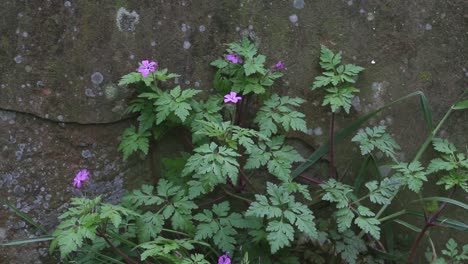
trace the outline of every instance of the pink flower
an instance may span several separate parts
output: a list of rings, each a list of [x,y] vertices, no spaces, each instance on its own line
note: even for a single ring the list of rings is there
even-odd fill
[[[73,185],[77,188],[80,189],[82,187],[82,183],[88,180],[89,172],[87,169],[82,169],[84,170],[80,170],[76,175],[74,179]]]
[[[218,260],[218,264],[231,264],[231,260],[227,254],[226,252],[224,255],[220,256]]]
[[[143,78],[145,78],[149,75],[150,71],[152,74],[157,69],[158,65],[158,63],[154,61],[144,60],[141,63],[140,68],[139,66],[138,71],[142,74]]]
[[[271,67],[271,71],[273,71],[280,70],[285,68],[283,63],[282,61],[278,61],[276,64]]]
[[[236,53],[232,53],[234,54],[230,54],[226,55],[226,59],[231,62],[235,64],[239,63],[243,63],[243,59]]]
[[[230,92],[230,93],[225,95],[224,98],[224,102],[226,103],[231,102],[235,104],[243,98],[239,96],[238,97],[236,92]]]

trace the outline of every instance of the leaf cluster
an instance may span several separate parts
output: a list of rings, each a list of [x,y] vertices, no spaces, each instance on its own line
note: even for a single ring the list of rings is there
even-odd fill
[[[242,58],[243,62],[235,64],[228,61],[226,58],[218,59],[212,62],[211,65],[217,67],[218,70],[215,76],[214,86],[223,94],[233,91],[246,95],[250,93],[258,94],[262,94],[266,92],[266,88],[274,84],[274,80],[282,76],[282,72],[273,72],[266,69],[265,66],[266,56],[259,54],[255,45],[246,38],[245,38],[239,43],[232,43],[228,45],[227,53],[232,54],[236,54]]]
[[[355,210],[352,206],[352,202],[350,197],[353,191],[352,187],[348,185],[339,182],[332,178],[320,186],[326,193],[322,196],[322,200],[336,203],[336,207],[338,210],[335,214],[338,230],[341,234],[350,228],[353,221],[359,227],[364,231],[377,239],[380,239],[380,221],[375,218],[375,214],[367,207],[360,205]]]
[[[244,169],[256,169],[266,165],[269,172],[284,182],[289,182],[292,165],[295,162],[300,162],[305,160],[293,147],[284,144],[284,136],[275,136],[269,141],[263,142],[259,142],[258,145],[254,145],[251,149],[247,151],[248,157]]]
[[[345,65],[341,64],[342,57],[340,53],[334,53],[329,49],[322,45],[320,55],[320,65],[323,70],[322,75],[316,77],[312,86],[312,90],[322,87],[326,88],[327,94],[323,102],[322,106],[331,105],[332,112],[336,112],[341,106],[348,114],[351,106],[351,101],[355,93],[359,92],[359,90],[351,85],[355,83],[355,79],[360,72],[365,69],[361,67],[353,64],[347,64]]]
[[[400,146],[396,142],[386,131],[386,126],[377,126],[372,128],[367,127],[365,130],[359,131],[352,139],[353,142],[359,143],[361,154],[364,155],[370,154],[374,149],[378,149],[387,156],[396,161],[395,151],[400,149]]]
[[[435,138],[433,142],[434,149],[440,154],[440,158],[433,159],[428,166],[427,171],[428,173],[432,173],[442,171],[448,173],[441,178],[437,183],[439,185],[444,185],[446,190],[453,188],[454,186],[458,186],[468,193],[468,159],[467,154],[463,153],[459,153],[454,145],[445,139]]]
[[[239,162],[235,159],[241,155],[239,154],[229,147],[217,145],[214,141],[209,144],[205,144],[193,150],[195,153],[188,159],[182,172],[183,177],[190,175],[197,180],[194,182],[189,182],[193,189],[193,195],[204,193],[209,190],[210,191],[217,185],[221,183],[226,183],[228,177],[232,182],[236,183],[239,172]]]
[[[295,110],[294,107],[298,107],[306,101],[298,97],[292,98],[285,96],[281,97],[274,93],[269,99],[265,101],[263,106],[258,111],[254,122],[258,124],[260,129],[260,133],[264,134],[267,137],[278,133],[278,126],[281,126],[283,131],[287,132],[292,129],[298,131],[307,132],[307,128],[304,114]]]
[[[401,162],[391,166],[397,171],[396,177],[402,180],[409,188],[411,190],[417,193],[420,192],[424,181],[427,181],[427,176],[426,178],[427,173],[424,168],[419,161],[414,161],[410,163],[405,163]]]
[[[235,237],[238,233],[235,228],[246,228],[250,226],[249,221],[243,218],[241,214],[237,213],[233,213],[229,214],[230,208],[230,203],[226,201],[221,203],[214,205],[210,211],[206,209],[194,216],[194,219],[202,223],[197,225],[197,228],[194,239],[199,240],[204,240],[210,237],[218,248],[225,252],[231,252],[234,250],[236,243],[236,239]]]
[[[461,251],[459,251],[457,242],[454,239],[450,238],[448,242],[445,244],[446,248],[441,251],[443,256],[445,257],[440,257],[436,258],[433,255],[431,251],[430,251],[425,254],[428,261],[431,261],[431,263],[438,264],[460,264],[465,263],[468,259],[468,244],[466,244],[462,247]],[[446,261],[448,257],[449,261]]]
[[[312,238],[317,238],[318,236],[313,213],[306,205],[296,201],[293,195],[285,188],[268,182],[267,185],[267,191],[268,197],[264,195],[255,195],[256,201],[252,203],[246,212],[245,216],[257,217],[262,219],[265,218],[269,221],[265,229],[267,235],[266,237],[271,247],[271,252],[274,253],[285,246],[289,246],[294,239],[295,229],[303,233]]]

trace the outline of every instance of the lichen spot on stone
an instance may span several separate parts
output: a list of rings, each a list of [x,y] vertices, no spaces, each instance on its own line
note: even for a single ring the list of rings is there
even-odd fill
[[[183,46],[184,49],[189,49],[191,47],[191,43],[188,41],[184,41]]]
[[[139,23],[139,15],[134,11],[130,12],[123,7],[122,7],[117,11],[116,20],[116,24],[118,28],[121,32],[130,32],[135,30],[135,26]]]
[[[104,78],[103,75],[99,72],[94,72],[91,76],[91,80],[93,84],[98,85],[102,83]]]
[[[105,85],[104,92],[106,99],[111,100],[116,98],[118,93],[118,89],[115,85],[111,84]]]
[[[294,0],[293,5],[295,9],[303,9],[305,5],[304,0]]]
[[[289,19],[291,23],[297,23],[298,19],[298,16],[296,14],[292,14],[294,15],[289,16]]]
[[[23,61],[23,57],[20,55],[18,55],[14,57],[14,61],[19,64],[20,63]]]

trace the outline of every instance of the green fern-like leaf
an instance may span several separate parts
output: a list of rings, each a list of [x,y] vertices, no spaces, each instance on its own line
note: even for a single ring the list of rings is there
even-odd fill
[[[122,140],[118,148],[119,151],[123,152],[125,161],[130,155],[139,150],[143,152],[146,155],[149,149],[149,139],[150,135],[151,135],[149,131],[140,132],[139,130],[138,133],[133,125],[125,130],[122,136]]]
[[[367,250],[367,248],[363,240],[356,235],[352,230],[349,229],[342,233],[343,234],[338,234],[334,232],[331,232],[331,236],[336,242],[336,251],[341,257],[345,261],[350,264],[356,264],[357,259],[359,254]]]
[[[230,206],[228,201],[214,205],[211,211],[206,209],[202,212],[194,216],[194,219],[201,222],[197,227],[197,230],[194,238],[198,240],[203,240],[211,237],[219,249],[225,251],[233,251],[236,243],[235,237],[238,233],[235,228],[245,228],[249,226],[247,220],[243,219],[241,215],[237,213],[233,213],[229,214]]]
[[[226,180],[228,176],[232,182],[237,182],[237,179],[239,171],[239,164],[236,159],[240,154],[229,148],[223,146],[219,146],[213,142],[212,143],[203,145],[193,150],[196,153],[190,157],[187,162],[183,171],[183,175],[188,175],[192,173],[199,175],[212,175],[217,178],[219,183],[227,181]]]
[[[157,112],[156,119],[157,117],[156,124],[159,124],[166,120],[170,114],[173,114],[179,118],[181,122],[185,122],[190,113],[189,111],[192,110],[191,101],[192,97],[200,92],[200,90],[187,89],[182,91],[179,85],[168,92],[164,92],[158,97],[154,103]]]
[[[379,126],[371,128],[367,127],[366,129],[358,132],[356,136],[352,138],[352,142],[358,142],[361,150],[361,154],[364,155],[371,153],[374,149],[378,149],[387,156],[395,160],[395,150],[399,150],[400,146],[396,142],[386,131],[386,126]]]
[[[254,121],[259,125],[261,133],[268,137],[278,132],[278,125],[281,125],[285,132],[292,130],[306,132],[307,130],[306,124],[304,119],[305,115],[295,110],[294,107],[298,107],[306,101],[300,98],[291,98],[287,96],[281,97],[274,93],[269,100],[265,101],[264,106],[260,108]]]
[[[415,161],[411,163],[399,163],[391,167],[400,173],[398,176],[408,185],[409,189],[415,192],[419,192],[420,191],[424,181],[427,181],[426,173],[424,169],[419,161]]]
[[[351,101],[354,96],[353,92],[354,93],[359,92],[359,90],[353,87],[344,87],[340,88],[332,87],[334,88],[329,88],[325,90],[329,93],[325,96],[322,106],[330,105],[331,107],[332,112],[336,112],[341,106],[348,114],[351,107]]]
[[[339,182],[334,179],[331,179],[326,182],[320,185],[321,188],[324,189],[325,193],[322,197],[322,200],[337,203],[336,207],[339,209],[348,207],[349,202],[348,194],[352,192],[353,190],[351,186],[344,184]]]
[[[118,84],[119,86],[123,86],[139,82],[140,81],[143,79],[141,73],[137,72],[134,72],[127,74],[123,76],[122,77]]]
[[[272,254],[276,252],[280,249],[290,244],[294,237],[295,228],[312,238],[318,238],[318,233],[314,221],[314,216],[312,212],[309,208],[300,202],[296,202],[294,196],[283,186],[278,186],[271,183],[267,183],[267,189],[268,197],[263,195],[256,195],[256,201],[251,204],[245,215],[249,217],[265,218],[269,220],[269,223],[265,230],[267,234],[266,238],[270,245]]]
[[[283,145],[284,141],[284,136],[276,136],[271,139],[271,141],[259,143],[257,146],[253,146],[248,152],[249,156],[244,169],[255,169],[267,165],[268,171],[273,175],[284,182],[290,182],[290,173],[293,162],[300,162],[305,160],[292,146]]]
[[[366,183],[365,185],[369,190],[369,198],[371,202],[382,205],[389,204],[391,200],[400,187],[403,183],[396,177],[388,178],[383,179],[380,183],[376,181],[371,181]]]

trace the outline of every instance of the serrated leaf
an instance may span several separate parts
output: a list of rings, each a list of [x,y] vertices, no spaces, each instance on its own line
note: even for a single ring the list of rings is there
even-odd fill
[[[149,139],[150,135],[151,135],[149,131],[137,132],[134,126],[131,126],[124,131],[121,142],[118,148],[119,151],[123,152],[125,161],[130,155],[139,150],[143,152],[146,155],[149,149]]]
[[[142,76],[141,73],[137,72],[133,72],[128,74],[127,74],[123,76],[122,77],[118,84],[120,86],[124,86],[130,84],[136,83],[142,80]]]
[[[278,221],[273,221],[268,224],[266,231],[268,231],[267,239],[271,247],[271,253],[274,254],[280,249],[286,246],[290,245],[294,238],[294,231],[293,227],[289,224]]]
[[[367,233],[368,233],[376,239],[379,240],[380,238],[380,229],[379,224],[380,226],[380,222],[378,219],[374,218],[370,218],[362,217],[360,216],[355,219],[354,223],[358,225],[361,229]]]
[[[338,229],[339,232],[343,232],[350,228],[351,226],[351,224],[354,218],[354,214],[351,209],[347,208],[340,208],[336,213]]]

